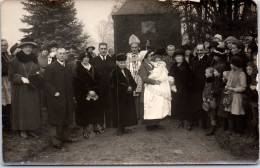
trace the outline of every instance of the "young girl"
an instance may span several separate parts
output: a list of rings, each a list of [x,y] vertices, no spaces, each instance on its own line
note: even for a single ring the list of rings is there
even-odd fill
[[[156,80],[161,82],[160,85],[155,85],[145,84],[144,99],[144,118],[145,120],[156,119],[162,119],[167,116],[169,115],[170,117],[171,113],[171,92],[168,74],[168,70],[166,68],[166,63],[162,61],[158,61],[156,62],[152,62],[154,69],[150,72],[151,74],[147,77],[150,79]],[[153,105],[156,104],[156,106]]]
[[[258,127],[257,129],[258,123],[258,92],[256,89],[256,87],[257,83],[256,78],[258,71],[257,66],[253,63],[255,62],[249,62],[247,65],[246,69],[247,75],[247,87],[245,93],[248,98],[249,102],[249,109],[246,111],[249,112],[248,119],[248,124],[250,127],[252,134],[253,137],[257,138],[258,136]]]
[[[232,94],[232,100],[231,104],[227,107],[225,107],[225,110],[231,113],[231,119],[234,123],[235,128],[237,133],[241,134],[243,130],[244,122],[245,111],[242,105],[243,92],[245,91],[247,85],[246,80],[246,75],[243,71],[243,62],[241,58],[236,56],[233,56],[230,61],[231,65],[231,69],[225,89]]]

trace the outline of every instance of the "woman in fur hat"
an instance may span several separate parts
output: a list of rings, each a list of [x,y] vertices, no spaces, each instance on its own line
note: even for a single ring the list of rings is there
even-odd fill
[[[19,135],[23,138],[27,138],[28,135],[35,137],[37,136],[32,132],[40,127],[41,122],[40,115],[40,106],[39,89],[35,88],[31,83],[30,85],[29,76],[39,73],[39,68],[38,63],[37,56],[32,53],[33,49],[37,46],[33,39],[28,38],[24,38],[18,46],[22,50],[17,53],[15,58],[10,62],[9,66],[8,75],[12,85],[12,109],[11,118],[12,130],[19,131]]]
[[[180,124],[176,127],[180,128],[184,127],[184,120],[187,120],[187,130],[191,131],[192,127],[191,123],[194,117],[194,115],[193,111],[190,107],[191,102],[192,102],[191,98],[192,84],[192,72],[190,68],[188,63],[185,60],[184,55],[184,51],[177,49],[174,54],[175,58],[175,62],[172,67],[169,74],[171,76],[175,79],[176,89],[177,87],[177,91],[173,96],[174,98],[172,106],[172,115],[176,118],[180,120]]]
[[[99,97],[99,92],[98,87],[100,80],[99,74],[97,73],[95,68],[89,63],[90,60],[90,56],[86,54],[81,54],[78,59],[79,60],[76,64],[74,82],[74,92],[77,103],[77,106],[75,116],[76,124],[81,127],[83,127],[83,136],[86,140],[87,139],[89,138],[89,134],[93,133],[92,132],[90,125],[94,126],[93,127],[93,131],[97,133],[98,127],[100,127],[98,118],[100,115],[98,112],[99,100],[98,95]]]

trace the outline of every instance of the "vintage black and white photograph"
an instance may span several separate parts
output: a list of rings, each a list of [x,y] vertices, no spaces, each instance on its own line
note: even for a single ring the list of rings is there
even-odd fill
[[[258,164],[259,153],[258,62],[257,0],[1,0],[1,23],[2,117],[2,165],[70,165],[74,166],[85,165],[181,165]]]

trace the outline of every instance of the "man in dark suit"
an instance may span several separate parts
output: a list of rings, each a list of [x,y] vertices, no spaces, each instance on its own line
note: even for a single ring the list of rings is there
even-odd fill
[[[205,53],[205,46],[202,44],[198,44],[196,47],[196,55],[192,60],[192,64],[191,64],[194,76],[193,97],[193,106],[194,112],[195,114],[201,122],[202,127],[204,128],[208,127],[206,126],[207,114],[202,109],[202,95],[204,87],[206,82],[205,71],[207,67],[209,67],[212,61],[212,59],[208,56]]]
[[[53,146],[60,149],[63,148],[63,142],[71,142],[76,141],[69,138],[69,125],[73,123],[73,103],[74,99],[72,81],[73,83],[73,75],[72,68],[65,64],[66,55],[64,47],[57,50],[57,60],[48,66],[46,68],[43,76],[45,84],[45,89],[47,96],[48,116],[48,120],[51,125],[51,142]]]
[[[111,127],[112,125],[112,117],[113,119],[111,108],[112,101],[111,100],[111,94],[109,85],[109,81],[111,72],[116,66],[115,60],[107,54],[108,49],[106,43],[100,43],[99,46],[99,53],[97,57],[93,58],[92,63],[95,68],[100,75],[100,83],[99,88],[100,92],[99,99],[100,97],[100,102],[103,106],[100,106],[98,111],[100,114],[100,120],[101,128],[103,124],[104,126],[104,116],[105,118],[105,123],[106,127]],[[102,127],[102,132],[103,134],[104,130]]]

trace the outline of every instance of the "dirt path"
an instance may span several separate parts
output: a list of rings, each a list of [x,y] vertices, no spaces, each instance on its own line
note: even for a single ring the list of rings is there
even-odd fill
[[[238,163],[238,159],[219,147],[214,136],[208,137],[204,135],[205,131],[199,128],[195,128],[189,132],[185,128],[179,129],[175,128],[176,124],[176,121],[166,120],[162,124],[166,128],[163,130],[152,132],[147,132],[144,127],[145,126],[140,125],[132,127],[133,133],[119,137],[115,135],[115,129],[107,129],[105,134],[97,135],[87,140],[80,137],[79,142],[65,145],[69,151],[62,151],[52,148],[48,148],[30,161],[29,164],[37,164],[41,163],[48,164],[75,165],[98,164],[151,164],[162,163],[166,164],[187,163],[210,163],[214,162],[223,163]]]

